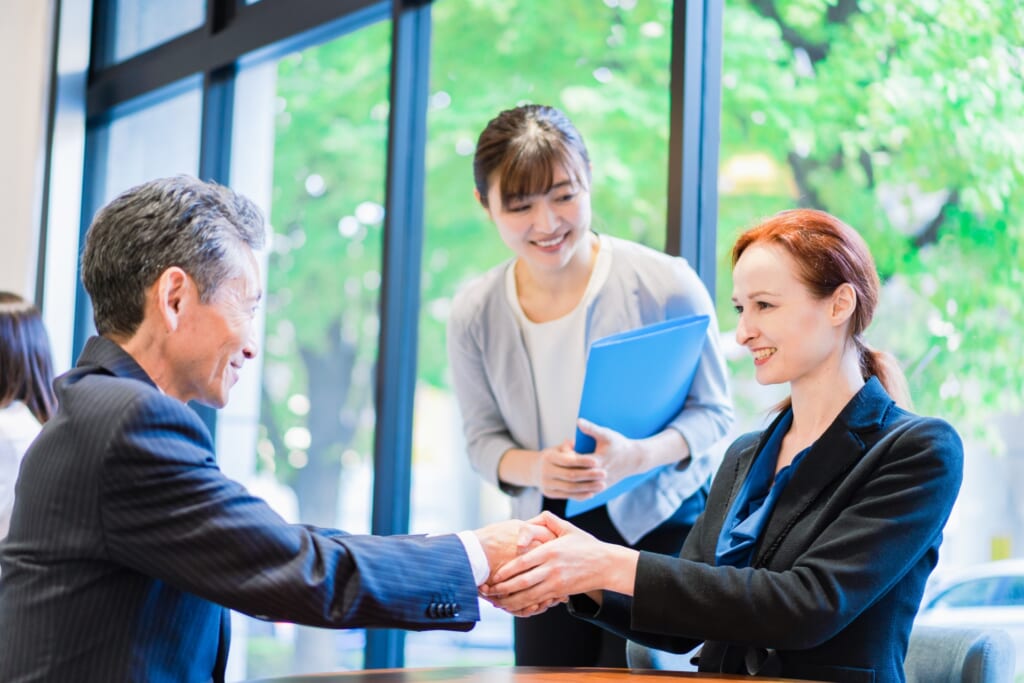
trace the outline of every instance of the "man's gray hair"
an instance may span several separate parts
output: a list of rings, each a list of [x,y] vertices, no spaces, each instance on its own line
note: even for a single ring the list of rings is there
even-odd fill
[[[265,237],[264,218],[252,201],[224,186],[185,175],[151,180],[129,189],[110,202],[97,213],[86,235],[81,265],[83,283],[92,300],[95,326],[100,334],[133,335],[143,320],[146,291],[168,267],[179,266],[195,281],[202,301],[207,303],[224,281],[237,275],[236,250],[243,244],[254,250],[262,248]]]

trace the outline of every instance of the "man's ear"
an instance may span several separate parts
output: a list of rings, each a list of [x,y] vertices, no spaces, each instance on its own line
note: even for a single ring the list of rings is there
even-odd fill
[[[830,315],[834,326],[839,326],[844,324],[852,317],[857,305],[857,295],[856,291],[850,283],[843,283],[837,287],[832,294],[831,299]]]
[[[182,316],[193,299],[197,299],[198,295],[193,280],[179,267],[175,266],[166,269],[158,278],[152,288],[154,300],[154,304],[166,330],[170,332],[175,330],[180,326]]]

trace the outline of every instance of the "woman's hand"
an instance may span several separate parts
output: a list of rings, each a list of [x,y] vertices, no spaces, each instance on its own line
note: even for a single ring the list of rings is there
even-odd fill
[[[529,522],[533,524],[543,524],[557,537],[510,561],[492,576],[490,581],[481,588],[481,594],[493,604],[514,614],[530,611],[554,601],[563,601],[570,595],[607,589],[632,595],[638,553],[631,549],[604,543],[569,523],[546,511]]]
[[[599,458],[592,455],[580,455],[575,453],[570,442],[567,440],[560,445],[539,451],[535,465],[534,476],[537,486],[546,497],[553,499],[564,499],[583,500],[590,497],[606,488],[607,474]]]
[[[563,597],[550,600],[546,602],[534,605],[531,605],[516,611],[505,609],[505,611],[515,617],[525,618],[537,615],[546,611],[557,604],[568,602],[568,597]],[[482,588],[479,592],[480,596],[497,607],[504,609],[501,602],[486,594]]]
[[[580,430],[595,440],[596,444],[593,454],[606,472],[606,484],[610,486],[631,475],[647,471],[653,465],[649,465],[646,451],[639,442],[629,438],[614,430],[597,425],[580,417],[578,424]]]
[[[594,439],[596,443],[593,455],[597,458],[599,465],[606,473],[606,485],[611,486],[629,476],[645,472],[662,465],[673,465],[681,470],[689,465],[690,455],[689,445],[681,434],[673,428],[669,427],[657,434],[643,439],[631,439],[614,430],[580,418],[577,423],[580,430]]]

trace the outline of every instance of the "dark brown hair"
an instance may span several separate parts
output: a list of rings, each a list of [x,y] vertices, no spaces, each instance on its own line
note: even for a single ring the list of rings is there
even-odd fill
[[[52,387],[53,376],[52,359],[49,341],[39,310],[19,296],[10,292],[0,291],[0,408],[6,407],[15,401],[22,401],[41,423],[46,422],[53,414],[56,402]]]
[[[879,299],[880,283],[874,261],[864,240],[853,228],[826,212],[809,209],[796,209],[781,212],[741,234],[731,251],[733,268],[747,247],[756,243],[770,243],[785,249],[798,265],[800,279],[819,300],[828,297],[842,284],[847,283],[856,291],[857,305],[849,324],[849,336],[858,348],[862,376],[866,379],[876,375],[890,396],[900,405],[910,409],[911,401],[906,379],[896,360],[891,354],[870,348],[861,336],[871,321]]]
[[[489,206],[488,189],[495,175],[501,180],[499,186],[502,208],[518,198],[547,193],[553,185],[556,169],[561,166],[575,183],[588,190],[590,185],[590,160],[582,136],[564,113],[550,106],[530,104],[503,111],[489,122],[479,137],[473,163],[474,180],[482,205]]]

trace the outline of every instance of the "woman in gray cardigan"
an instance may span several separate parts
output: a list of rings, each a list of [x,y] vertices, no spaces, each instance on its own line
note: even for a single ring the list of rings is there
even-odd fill
[[[564,517],[566,499],[585,499],[627,476],[657,468],[657,475],[605,505],[573,518],[574,522],[603,540],[652,551],[675,554],[704,505],[709,478],[718,463],[707,451],[727,432],[733,418],[714,309],[706,288],[685,261],[628,241],[594,233],[591,229],[590,161],[580,134],[562,112],[547,106],[527,105],[500,113],[480,135],[474,160],[476,195],[515,257],[461,288],[454,302],[448,328],[449,359],[471,462],[480,475],[511,496],[514,517],[532,517],[544,509]],[[634,441],[605,427],[576,420],[589,344],[601,337],[692,313],[711,316],[702,355],[684,407],[661,433]],[[516,664],[521,665],[578,666],[625,666],[624,640],[571,617],[561,606],[533,620],[516,620]],[[575,454],[570,441],[577,426],[595,438],[598,447],[592,455]]]

